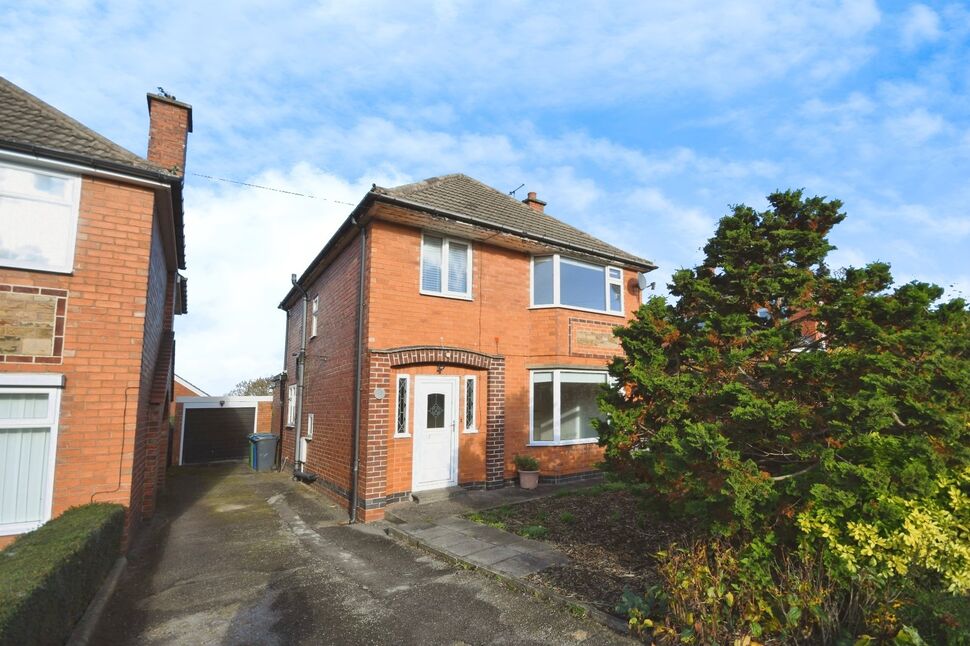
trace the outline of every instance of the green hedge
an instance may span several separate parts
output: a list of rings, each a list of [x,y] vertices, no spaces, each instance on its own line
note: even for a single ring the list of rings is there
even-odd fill
[[[97,503],[73,508],[36,530],[22,536],[0,553],[0,644],[64,644],[119,556],[125,516],[124,508],[120,505]]]

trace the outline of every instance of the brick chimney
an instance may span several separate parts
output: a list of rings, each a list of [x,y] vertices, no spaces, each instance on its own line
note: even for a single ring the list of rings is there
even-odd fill
[[[178,101],[171,95],[148,93],[147,97],[150,120],[147,160],[183,176],[185,171],[187,135],[192,131],[192,109],[191,105]]]
[[[523,200],[523,203],[527,205],[537,212],[542,213],[544,212],[544,207],[547,203],[538,199],[536,192],[529,192],[527,198]]]

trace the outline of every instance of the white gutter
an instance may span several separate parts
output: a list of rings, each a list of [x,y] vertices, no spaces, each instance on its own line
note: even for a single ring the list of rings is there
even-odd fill
[[[130,183],[153,188],[170,190],[171,186],[167,183],[155,181],[144,178],[73,163],[55,160],[44,157],[0,149],[0,160],[14,161],[57,170],[67,171]]]

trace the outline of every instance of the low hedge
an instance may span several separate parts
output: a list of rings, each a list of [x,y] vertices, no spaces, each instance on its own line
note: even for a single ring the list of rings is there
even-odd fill
[[[119,556],[125,516],[124,507],[114,504],[97,503],[72,508],[36,530],[22,536],[0,553],[0,644],[64,644]]]

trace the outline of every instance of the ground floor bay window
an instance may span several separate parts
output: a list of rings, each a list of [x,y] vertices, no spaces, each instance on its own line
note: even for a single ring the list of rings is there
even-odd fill
[[[553,445],[597,442],[597,433],[590,420],[601,416],[597,400],[603,385],[608,381],[608,373],[600,371],[563,370],[539,370],[531,372],[531,391],[530,395],[531,411],[530,443],[534,445]]]
[[[50,519],[60,396],[61,375],[31,375],[0,375],[0,535],[20,534],[32,530]]]

